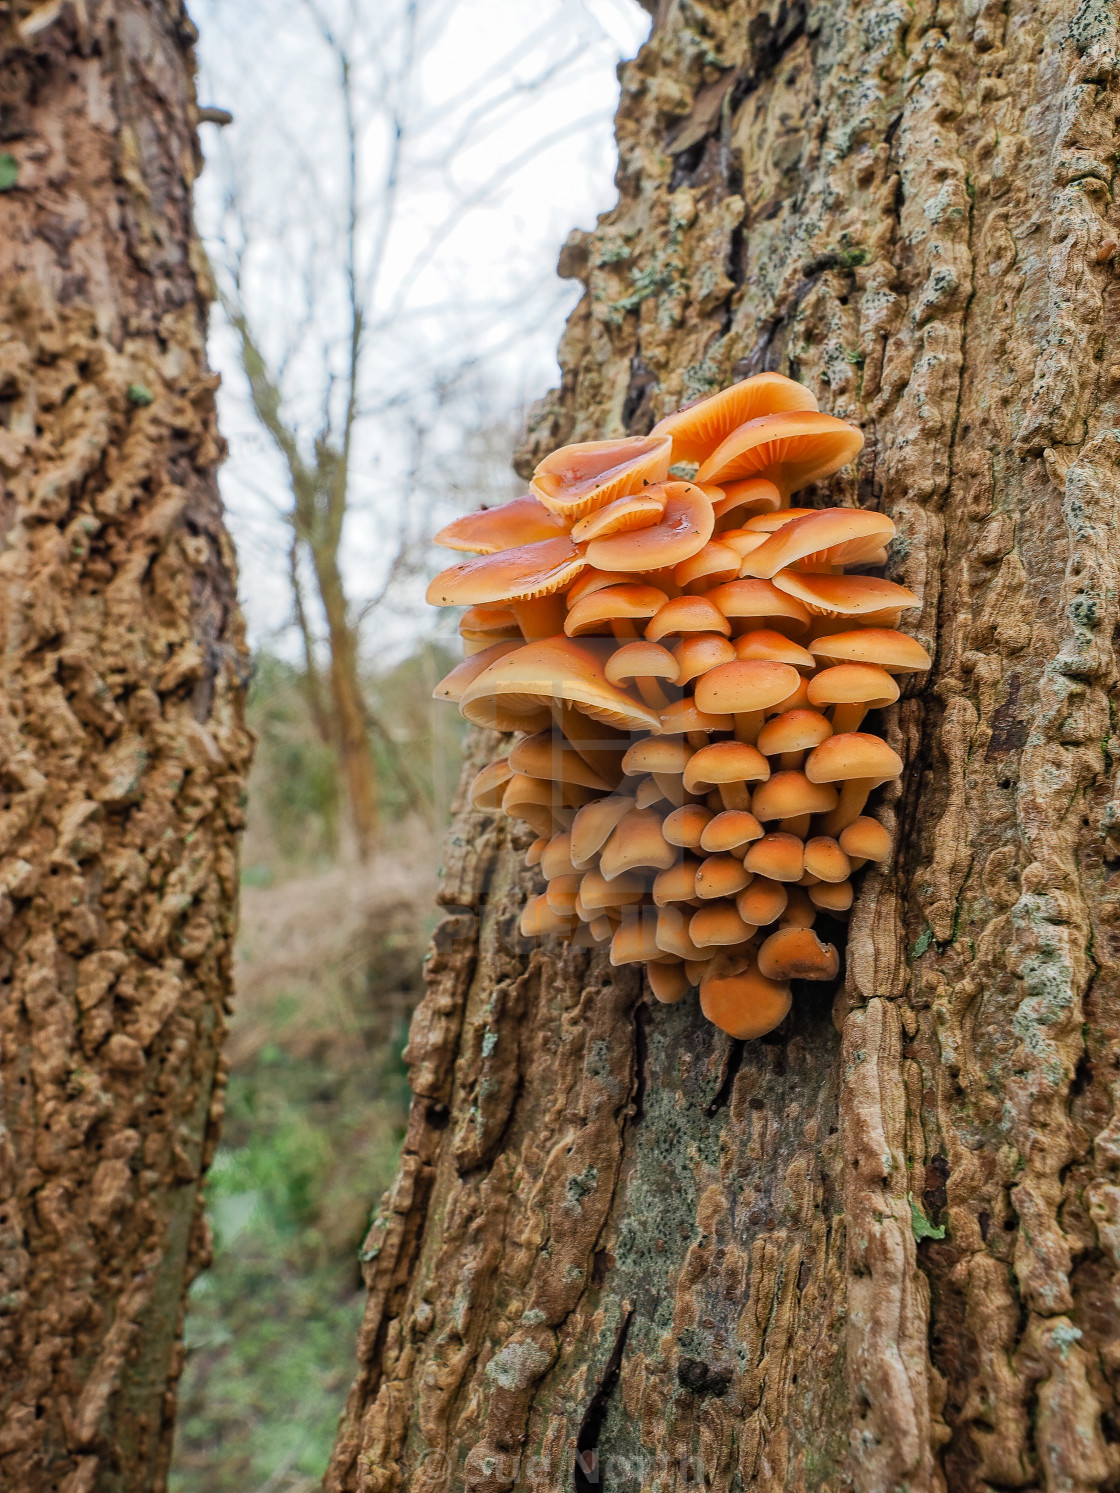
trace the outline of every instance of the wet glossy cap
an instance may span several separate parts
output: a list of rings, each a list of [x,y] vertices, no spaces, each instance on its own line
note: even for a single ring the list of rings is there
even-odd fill
[[[479,554],[491,554],[502,550],[566,536],[568,524],[530,495],[518,498],[497,507],[479,510],[458,519],[440,529],[434,537],[433,543],[447,548]]]
[[[672,437],[674,462],[702,461],[713,452],[739,427],[762,416],[790,410],[817,410],[817,399],[806,387],[776,372],[763,372],[741,381],[717,393],[697,400],[665,418],[655,425],[652,434]]]
[[[670,439],[661,435],[572,444],[561,448],[543,460],[535,470],[532,485],[533,494],[553,513],[574,521],[620,497],[631,495],[666,478],[672,460]]]

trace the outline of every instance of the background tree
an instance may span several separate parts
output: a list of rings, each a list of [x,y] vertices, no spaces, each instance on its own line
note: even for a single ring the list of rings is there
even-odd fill
[[[531,884],[496,822],[461,806],[445,859],[444,908],[409,1049],[415,1098],[400,1174],[363,1253],[370,1292],[355,1381],[326,1484],[331,1490],[637,1488],[872,1490],[1108,1489],[1120,1478],[1116,1400],[1120,1371],[1120,1172],[1116,738],[1117,498],[1120,487],[1116,162],[1120,51],[1115,10],[1091,0],[858,0],[811,7],[758,0],[659,0],[651,40],[623,74],[618,208],[566,246],[560,268],[587,286],[564,338],[562,386],[534,412],[519,471],[561,442],[642,430],[680,402],[765,367],[798,376],[868,435],[863,457],[826,496],[887,510],[900,526],[890,571],[924,598],[918,633],[935,651],[933,675],[886,717],[911,773],[880,810],[899,836],[891,873],[863,879],[836,1004],[806,988],[776,1034],[744,1047],[705,1025],[694,1001],[657,1008],[636,974],[572,949],[525,947],[512,930]],[[468,774],[498,748],[477,736]]]
[[[436,511],[514,495],[506,460],[511,431],[501,417],[517,400],[517,390],[490,391],[495,362],[556,308],[556,287],[528,283],[508,244],[497,247],[502,273],[481,284],[464,269],[462,238],[483,231],[487,210],[536,157],[602,118],[599,108],[533,110],[543,96],[566,103],[596,34],[582,3],[548,6],[528,34],[495,35],[495,50],[478,50],[475,31],[487,25],[486,8],[453,0],[299,0],[248,23],[240,8],[216,7],[206,23],[227,37],[249,93],[216,159],[221,196],[210,246],[224,309],[254,417],[277,459],[254,477],[288,530],[286,572],[309,698],[325,739],[337,749],[355,848],[366,859],[377,837],[379,793],[374,746],[392,751],[392,726],[379,718],[364,682],[363,645],[375,641],[377,661],[426,627],[422,617],[420,578]],[[470,46],[449,80],[438,51],[455,28]],[[238,92],[236,70],[226,62],[217,69],[215,84]],[[245,46],[264,48],[264,62],[247,69]]]
[[[198,168],[191,23],[179,0],[60,4],[9,5],[0,20],[0,456],[3,527],[0,586],[3,681],[0,724],[0,1485],[26,1493],[139,1493],[162,1486],[168,1458],[181,1311],[187,1277],[207,1256],[198,1185],[221,1105],[219,1061],[237,895],[236,840],[249,746],[241,715],[247,666],[236,603],[236,575],[214,477],[222,452],[205,349],[207,296],[191,220],[191,182]]]

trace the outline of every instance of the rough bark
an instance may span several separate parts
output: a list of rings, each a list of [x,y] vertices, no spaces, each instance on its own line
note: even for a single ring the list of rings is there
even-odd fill
[[[0,389],[0,647],[0,1486],[24,1493],[141,1493],[165,1485],[184,1287],[206,1253],[198,1186],[220,1107],[219,1056],[237,892],[236,839],[249,743],[241,718],[246,665],[231,552],[214,477],[222,453],[204,344],[208,279],[191,223],[191,183],[198,169],[191,24],[178,0],[103,0],[89,5],[6,6],[0,24]]]
[[[535,414],[521,470],[559,443],[643,429],[682,401],[764,367],[792,373],[868,436],[862,459],[826,496],[888,511],[901,529],[889,572],[924,598],[917,633],[936,655],[932,676],[886,718],[910,772],[880,810],[899,831],[892,872],[862,880],[836,1003],[805,987],[778,1032],[744,1048],[705,1025],[692,999],[666,1009],[597,956],[518,942],[515,913],[533,885],[493,821],[458,803],[426,995],[408,1049],[416,1097],[400,1175],[365,1250],[370,1293],[355,1382],[328,1478],[329,1490],[679,1488],[929,1492],[1005,1488],[1087,1493],[1120,1485],[1120,1044],[1117,739],[1113,734],[1120,467],[1116,173],[1120,64],[1116,8],[1099,0],[837,0],[813,6],[757,0],[660,0],[651,41],[621,75],[619,207],[565,246],[560,269],[588,287],[561,342],[562,386]]]

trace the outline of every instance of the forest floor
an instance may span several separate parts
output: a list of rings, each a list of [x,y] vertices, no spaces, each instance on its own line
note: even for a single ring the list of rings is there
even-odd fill
[[[353,1369],[355,1338],[364,1302],[357,1255],[369,1220],[394,1173],[406,1118],[409,1088],[401,1055],[420,986],[423,955],[434,919],[436,844],[431,828],[412,817],[388,822],[382,852],[363,868],[330,851],[314,786],[315,757],[305,738],[293,752],[291,729],[278,750],[258,696],[251,717],[262,738],[250,793],[250,824],[245,846],[235,1003],[227,1051],[231,1072],[223,1136],[205,1191],[214,1244],[213,1265],[193,1283],[189,1304],[171,1493],[307,1493],[319,1485]],[[290,838],[297,829],[305,853],[294,854]]]

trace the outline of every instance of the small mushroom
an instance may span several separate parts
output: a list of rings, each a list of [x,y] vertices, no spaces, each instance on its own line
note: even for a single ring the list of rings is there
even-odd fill
[[[459,621],[459,634],[463,641],[465,656],[470,657],[476,655],[498,642],[509,642],[519,646],[524,639],[515,615],[507,608],[476,606],[467,609]]]
[[[837,566],[867,564],[895,533],[895,524],[885,515],[867,509],[831,508],[814,511],[780,525],[764,543],[750,554],[744,569],[745,574],[762,578],[775,578],[778,572],[796,564],[803,570],[825,570]]]
[[[709,854],[732,853],[743,848],[764,835],[763,827],[753,813],[739,810],[724,810],[708,820],[700,832],[700,847]]]
[[[686,791],[694,793],[715,787],[719,792],[722,808],[749,812],[751,805],[746,783],[766,780],[770,771],[766,758],[751,745],[737,741],[712,743],[697,750],[686,765],[683,776],[683,784]]]
[[[892,849],[891,837],[885,827],[876,820],[867,816],[859,816],[840,831],[839,840],[840,846],[850,858],[854,870],[867,861],[883,863],[889,859]]]
[[[826,834],[835,835],[859,816],[872,789],[902,773],[903,761],[887,743],[877,736],[861,732],[849,732],[831,736],[810,754],[805,765],[805,775],[813,783],[841,783],[839,803],[823,822],[822,829]]]
[[[429,603],[437,606],[507,603],[516,616],[526,639],[549,637],[563,629],[563,598],[558,595],[586,566],[586,559],[567,537],[549,539],[487,555],[476,556],[443,570],[429,585],[426,595]]]
[[[835,810],[838,802],[838,791],[827,784],[818,784],[811,781],[800,770],[783,770],[772,774],[770,778],[756,789],[752,797],[752,813],[763,823],[776,819],[782,821],[779,829],[802,836],[808,829],[810,816]]]
[[[751,878],[750,873],[745,870],[741,862],[730,854],[710,854],[702,861],[694,879],[696,896],[704,900],[733,897],[747,886]]]
[[[566,830],[552,836],[544,845],[538,859],[543,875],[549,880],[562,876],[577,873],[579,869],[571,859],[571,832]]]
[[[480,771],[473,781],[470,792],[471,802],[476,809],[493,812],[501,808],[502,797],[509,782],[514,775],[514,769],[506,758],[501,758],[489,764]]]
[[[490,509],[481,509],[451,522],[436,533],[432,542],[445,548],[479,554],[491,554],[549,539],[566,537],[568,524],[549,510],[533,496],[527,495]]]
[[[664,513],[667,497],[663,486],[659,485],[628,496],[616,499],[602,508],[593,511],[573,525],[571,532],[572,541],[577,544],[588,543],[592,540],[649,526],[659,521]]]
[[[580,888],[580,898],[584,908],[593,914],[609,909],[619,909],[642,901],[645,896],[645,882],[641,877],[628,874],[620,874],[609,882],[598,868],[593,867],[584,873]]]
[[[570,637],[591,634],[605,635],[609,633],[618,639],[633,639],[639,636],[635,620],[645,621],[654,616],[667,599],[664,592],[652,586],[629,583],[601,588],[586,594],[569,608],[562,630]]]
[[[885,707],[899,698],[899,688],[893,677],[879,665],[848,663],[823,669],[809,681],[808,692],[811,703],[819,707],[833,706],[831,720],[834,733],[857,731],[868,711]]]
[[[523,738],[514,745],[509,754],[509,764],[515,772],[532,776],[608,792],[610,786],[559,734],[552,730],[539,732]]]
[[[687,804],[676,809],[665,818],[662,825],[662,831],[668,843],[683,848],[696,849],[701,847],[705,828],[713,820],[713,814],[706,806],[698,804]]]
[[[714,633],[729,637],[731,630],[731,625],[714,604],[710,597],[682,596],[667,601],[652,617],[645,630],[647,640],[657,641],[664,637],[697,633]]]
[[[761,416],[788,410],[817,410],[817,400],[806,387],[776,372],[766,372],[754,375],[712,395],[703,397],[666,417],[653,427],[652,434],[672,437],[674,462],[701,462],[740,426]]]
[[[699,552],[711,539],[715,521],[711,501],[699,487],[689,482],[669,481],[653,496],[665,496],[665,507],[660,521],[647,527],[592,540],[586,547],[587,562],[599,568],[631,573],[642,572],[647,573],[675,566]]]
[[[683,962],[678,960],[671,961],[667,960],[663,962],[652,962],[646,967],[652,993],[659,1002],[666,1004],[679,1002],[691,987]]]
[[[713,961],[700,979],[700,1006],[706,1018],[734,1039],[749,1040],[764,1035],[778,1026],[788,1013],[791,1005],[791,993],[788,983],[767,978],[753,959],[743,967],[742,960],[725,961],[722,957]]]
[[[713,503],[718,525],[727,520],[732,514],[741,519],[763,512],[779,510],[782,506],[782,495],[775,484],[764,478],[755,477],[741,481],[731,482],[722,485],[720,498]]]
[[[728,638],[718,633],[701,632],[687,635],[680,640],[673,649],[673,654],[678,666],[678,682],[683,686],[720,664],[733,661],[736,656],[735,647]]]
[[[657,912],[649,906],[635,905],[623,909],[622,919],[612,938],[609,955],[611,964],[616,966],[629,963],[653,963],[659,960],[663,952],[656,943]]]
[[[659,907],[672,903],[692,901],[697,896],[696,881],[702,862],[690,856],[683,856],[672,865],[658,873],[652,885],[652,898],[655,905]]]
[[[622,760],[623,772],[631,776],[649,773],[682,775],[692,754],[692,749],[678,739],[661,736],[639,739],[630,746]]]
[[[803,842],[797,837],[781,830],[767,834],[750,846],[744,858],[744,867],[756,875],[775,881],[790,883],[798,881],[803,873]]]
[[[744,661],[757,660],[787,664],[798,669],[814,670],[818,663],[809,651],[773,629],[755,628],[741,634],[734,642],[735,657]]]
[[[540,728],[536,725],[524,725],[525,721],[538,721],[542,707],[550,710],[554,702],[565,701],[603,724],[626,730],[639,729],[658,730],[658,716],[612,684],[605,678],[604,665],[611,647],[596,640],[574,640],[560,636],[529,643],[491,664],[464,690],[460,702],[461,713],[473,723],[501,730]]]
[[[525,856],[525,863],[527,867],[533,868],[539,865],[550,841],[542,836],[533,841]]]
[[[678,854],[677,849],[666,841],[662,832],[660,816],[650,809],[639,810],[635,807],[619,821],[603,848],[598,866],[608,882],[621,874],[636,868],[665,869],[674,864]]]
[[[784,983],[792,979],[824,981],[835,979],[839,969],[839,957],[834,945],[822,943],[811,927],[786,926],[771,934],[761,945],[758,952],[758,966],[762,974],[772,980]]]
[[[913,591],[888,580],[864,575],[805,574],[786,569],[775,575],[773,583],[779,589],[798,600],[814,615],[830,617],[865,617],[877,619],[888,612],[894,619],[903,610],[919,606],[919,600]]]
[[[806,606],[779,590],[771,581],[746,578],[728,582],[713,588],[705,597],[725,618],[737,621],[741,619],[764,620],[776,630],[800,635],[808,631],[811,618]]]
[[[638,640],[622,644],[606,662],[604,673],[612,684],[623,686],[632,680],[646,704],[659,712],[669,705],[669,698],[659,681],[679,682],[679,667],[672,653],[660,643]]]
[[[835,664],[848,662],[877,664],[892,674],[919,672],[929,668],[931,661],[927,652],[917,640],[894,629],[865,627],[854,630],[836,633],[817,638],[809,644],[810,651],[819,659]]]
[[[713,668],[696,682],[695,696],[698,709],[715,714],[730,714],[734,715],[736,736],[742,742],[754,744],[762,725],[766,711],[780,705],[799,685],[799,674],[791,665],[760,660],[737,660]]]
[[[725,947],[746,944],[758,930],[744,921],[732,901],[710,903],[694,912],[689,922],[689,936],[698,948]]]
[[[692,914],[690,909],[674,904],[667,904],[660,908],[655,936],[658,947],[664,953],[694,963],[703,963],[714,955],[717,947],[701,947],[695,944],[689,934],[689,926]],[[690,982],[695,984],[694,971],[688,970]]]
[[[660,732],[665,735],[685,735],[691,746],[703,746],[710,734],[731,731],[734,724],[733,718],[729,715],[707,713],[699,710],[691,696],[671,704],[659,714]]]
[[[799,884],[788,889],[788,898],[786,907],[779,920],[780,927],[812,928],[815,922],[817,909],[811,901],[805,888]]]
[[[533,493],[549,510],[573,522],[621,497],[636,493],[666,478],[672,459],[672,442],[666,437],[653,435],[573,444],[560,448],[537,465],[531,486]]]
[[[806,841],[804,855],[805,870],[821,882],[836,884],[847,880],[851,872],[850,858],[835,839],[825,836],[816,836]]]
[[[818,745],[832,734],[832,726],[826,717],[815,710],[797,708],[788,710],[766,721],[759,733],[756,745],[767,757],[778,756],[780,769],[785,770],[801,767],[806,753]],[[813,681],[809,681],[810,696]]]
[[[493,663],[524,645],[519,641],[504,641],[492,645],[462,660],[438,683],[433,691],[433,698],[449,701],[458,705],[466,688]]]
[[[548,905],[557,914],[567,917],[576,916],[575,905],[580,886],[581,876],[577,873],[553,878],[548,881],[545,894]]]
[[[549,905],[545,894],[540,894],[529,901],[522,913],[519,924],[521,934],[528,938],[540,938],[554,934],[569,935],[575,930],[577,919],[571,916],[566,916],[556,913]]]
[[[853,888],[850,880],[829,883],[823,880],[808,889],[809,898],[815,906],[834,915],[842,915],[850,909],[854,898]]]
[[[596,800],[577,811],[571,827],[570,858],[577,869],[589,867],[623,817],[635,808],[633,796],[619,794]]]
[[[737,895],[736,904],[741,917],[748,923],[762,928],[777,921],[786,910],[789,896],[785,884],[757,874],[748,886]]]
[[[698,552],[675,567],[673,573],[674,583],[684,591],[702,592],[715,583],[728,581],[738,576],[742,558],[736,550],[716,540],[711,540]]]
[[[699,467],[695,480],[723,485],[761,475],[773,482],[787,499],[790,493],[834,473],[857,456],[863,445],[863,435],[855,428],[830,415],[809,411],[792,411],[752,420],[732,433]]]

